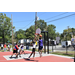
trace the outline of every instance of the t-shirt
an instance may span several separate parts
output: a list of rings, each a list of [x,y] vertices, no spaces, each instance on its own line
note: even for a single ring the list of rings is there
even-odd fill
[[[20,48],[23,49],[24,45],[20,45]]]
[[[4,44],[4,48],[6,48],[6,44]]]
[[[37,47],[36,46],[36,43],[33,43],[33,48]]]
[[[43,39],[39,40],[39,46],[43,46],[43,40],[41,40]]]
[[[37,42],[36,40],[36,44],[37,46]]]
[[[19,49],[17,45],[16,44],[14,50],[18,50]]]
[[[8,47],[10,47],[9,44]]]
[[[3,47],[3,44],[1,44],[1,47]]]

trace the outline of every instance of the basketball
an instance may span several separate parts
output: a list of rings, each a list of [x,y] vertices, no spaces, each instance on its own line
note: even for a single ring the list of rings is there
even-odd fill
[[[39,37],[42,37],[42,35],[39,35]]]

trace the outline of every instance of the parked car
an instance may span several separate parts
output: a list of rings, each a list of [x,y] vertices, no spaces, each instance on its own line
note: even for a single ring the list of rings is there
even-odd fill
[[[71,45],[71,41],[62,41],[61,43],[62,47],[67,47],[65,46],[70,47]]]

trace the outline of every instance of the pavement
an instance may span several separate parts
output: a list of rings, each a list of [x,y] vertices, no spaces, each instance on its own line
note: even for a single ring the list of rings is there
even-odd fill
[[[18,59],[17,57],[16,59],[14,54],[12,59],[11,57],[10,59],[12,52],[0,52],[0,62],[73,62],[74,61],[73,57],[65,56],[53,54],[49,54],[45,53],[46,54],[42,53],[42,57],[40,59],[40,56],[38,52],[36,52],[35,57],[35,59],[33,59],[33,54],[30,59],[30,60],[31,61],[27,60],[31,52],[32,51],[26,50],[25,53],[27,54],[22,54],[20,58],[18,55]]]

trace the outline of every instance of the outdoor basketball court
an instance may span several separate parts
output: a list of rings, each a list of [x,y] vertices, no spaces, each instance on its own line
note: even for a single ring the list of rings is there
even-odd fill
[[[35,55],[35,60],[32,55],[29,61],[28,59],[27,59],[31,52],[32,51],[25,51],[26,54],[22,54],[20,58],[18,55],[18,59],[17,57],[16,59],[14,54],[13,58],[10,58],[10,57],[12,53],[13,52],[0,52],[0,62],[74,62],[74,61],[73,57],[62,56],[60,55],[48,54],[44,54],[43,52],[42,56],[43,55],[40,59],[39,54],[37,51]]]

